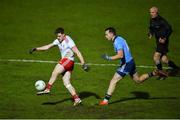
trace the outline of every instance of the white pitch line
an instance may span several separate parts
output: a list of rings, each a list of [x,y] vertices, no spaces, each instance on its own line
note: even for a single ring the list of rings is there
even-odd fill
[[[57,63],[57,61],[53,61],[39,60],[34,60],[20,59],[0,59],[0,62],[20,62],[35,63],[53,63],[51,64]],[[87,65],[94,66],[116,66],[116,67],[120,65],[118,64],[105,64],[91,63],[87,63]],[[140,65],[138,65],[135,67],[142,68],[157,68],[154,66]],[[80,65],[80,63],[76,63],[74,64]],[[168,69],[168,67],[164,67],[162,68]]]

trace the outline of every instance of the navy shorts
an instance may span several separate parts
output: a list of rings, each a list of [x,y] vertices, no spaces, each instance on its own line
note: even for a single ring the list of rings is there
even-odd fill
[[[136,66],[134,60],[132,59],[131,61],[127,63],[122,65],[122,66],[118,68],[116,72],[121,76],[123,77],[128,74],[132,77],[133,77],[133,76],[136,72]]]

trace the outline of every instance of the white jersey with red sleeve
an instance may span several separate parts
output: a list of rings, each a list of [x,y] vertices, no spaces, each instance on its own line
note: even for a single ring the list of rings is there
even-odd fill
[[[67,35],[66,35],[64,40],[61,42],[57,39],[56,38],[53,42],[53,44],[58,46],[61,54],[62,59],[65,58],[67,58],[73,61],[74,61],[74,51],[73,53],[72,48],[76,46],[73,40]]]

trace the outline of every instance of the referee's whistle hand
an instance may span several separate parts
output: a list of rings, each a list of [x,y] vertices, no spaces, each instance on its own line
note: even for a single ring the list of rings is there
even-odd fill
[[[150,40],[152,38],[152,34],[149,34],[148,37]]]
[[[159,38],[159,42],[163,44],[164,42],[165,44],[165,38]]]

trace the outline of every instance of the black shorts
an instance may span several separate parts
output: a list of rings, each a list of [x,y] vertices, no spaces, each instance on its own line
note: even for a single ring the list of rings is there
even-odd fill
[[[166,55],[167,54],[169,50],[168,49],[168,45],[160,44],[161,43],[157,44],[156,51],[157,52],[161,53],[162,55]]]
[[[167,54],[169,50],[168,51],[169,39],[167,36],[165,43],[163,44],[159,42],[159,37],[156,37],[156,52],[158,52],[162,54],[162,55],[166,55]]]

